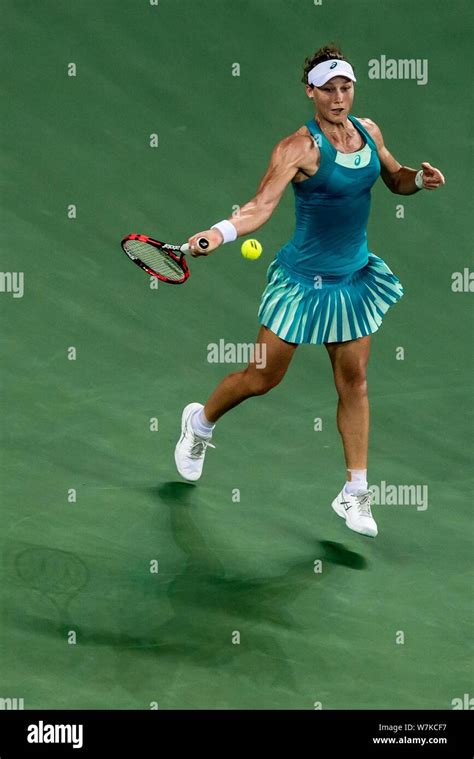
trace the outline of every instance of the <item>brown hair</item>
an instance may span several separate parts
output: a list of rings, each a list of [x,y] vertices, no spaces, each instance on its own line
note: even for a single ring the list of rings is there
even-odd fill
[[[301,80],[304,84],[308,84],[307,77],[310,70],[315,66],[321,62],[334,59],[343,60],[347,60],[344,56],[340,48],[336,43],[332,42],[322,47],[311,56],[305,59],[304,68],[304,72]]]

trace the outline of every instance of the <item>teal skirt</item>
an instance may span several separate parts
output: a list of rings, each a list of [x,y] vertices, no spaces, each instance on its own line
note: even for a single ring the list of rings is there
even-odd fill
[[[313,279],[295,274],[274,259],[267,269],[267,285],[262,295],[258,316],[258,321],[286,341],[298,344],[305,343],[318,344],[348,341],[372,334],[377,331],[387,310],[402,297],[404,291],[400,282],[387,265],[380,257],[369,252],[369,260],[364,268],[346,275],[324,275]]]

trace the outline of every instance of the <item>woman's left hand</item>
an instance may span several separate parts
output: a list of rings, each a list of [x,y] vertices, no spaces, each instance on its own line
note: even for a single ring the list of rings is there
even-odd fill
[[[423,188],[430,190],[436,189],[441,186],[445,184],[445,179],[443,174],[436,168],[431,166],[431,164],[427,162],[424,162],[420,165],[423,171],[422,179],[423,177]]]

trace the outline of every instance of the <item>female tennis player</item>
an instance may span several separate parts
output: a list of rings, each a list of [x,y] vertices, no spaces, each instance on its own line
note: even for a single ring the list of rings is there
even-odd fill
[[[351,116],[356,78],[352,67],[335,44],[329,44],[305,60],[303,80],[307,97],[313,101],[315,116],[273,148],[270,163],[254,197],[242,207],[239,216],[222,221],[188,239],[192,256],[207,255],[220,246],[257,230],[270,219],[287,185],[292,182],[296,205],[296,227],[293,238],[281,248],[267,270],[267,285],[262,295],[258,316],[260,327],[256,341],[266,349],[266,365],[262,368],[251,361],[245,370],[231,373],[221,381],[205,403],[190,403],[183,409],[181,436],[174,451],[178,472],[189,481],[200,479],[206,451],[217,420],[247,398],[265,394],[282,380],[299,343],[324,344],[329,354],[338,395],[337,424],[342,440],[346,466],[346,483],[331,505],[351,530],[375,538],[378,529],[371,511],[371,495],[367,480],[369,413],[366,373],[372,334],[377,331],[387,310],[403,296],[402,284],[382,259],[368,250],[366,230],[371,202],[370,190],[380,174],[389,191],[403,196],[437,188],[446,183],[441,172],[425,161],[418,170],[402,166],[386,149],[380,128],[370,119]],[[198,245],[201,236],[211,243],[204,252]]]

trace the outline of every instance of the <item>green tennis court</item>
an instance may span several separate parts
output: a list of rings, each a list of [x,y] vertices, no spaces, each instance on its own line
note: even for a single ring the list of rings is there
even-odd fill
[[[472,137],[465,79],[472,46],[468,35],[473,6],[465,0],[337,0],[199,0],[41,2],[4,0],[3,7],[3,81],[1,231],[2,406],[1,531],[2,573],[0,699],[23,699],[24,709],[449,709],[472,690],[472,308],[469,275],[472,264]],[[293,195],[289,187],[272,219],[256,233],[264,252],[256,262],[243,259],[238,242],[190,262],[191,276],[182,287],[150,286],[150,278],[126,260],[119,239],[133,231],[180,243],[252,198],[276,142],[312,116],[300,79],[304,58],[332,39],[340,43],[358,72],[354,115],[372,118],[381,128],[388,148],[401,163],[416,169],[425,160],[444,171],[446,187],[410,197],[392,195],[379,179],[373,191],[369,247],[384,259],[404,284],[405,293],[373,338],[369,372],[371,415],[369,481],[383,493],[393,486],[399,501],[374,506],[380,534],[374,541],[348,531],[329,506],[344,482],[345,468],[335,417],[337,398],[326,350],[317,346],[300,346],[282,384],[263,397],[249,399],[218,421],[202,478],[195,486],[179,478],[173,456],[184,404],[204,401],[224,375],[244,365],[209,362],[209,345],[252,343],[258,332],[257,312],[268,266],[294,228]],[[369,78],[369,61],[427,60],[428,78]],[[461,292],[452,288],[456,271],[462,274]]]

